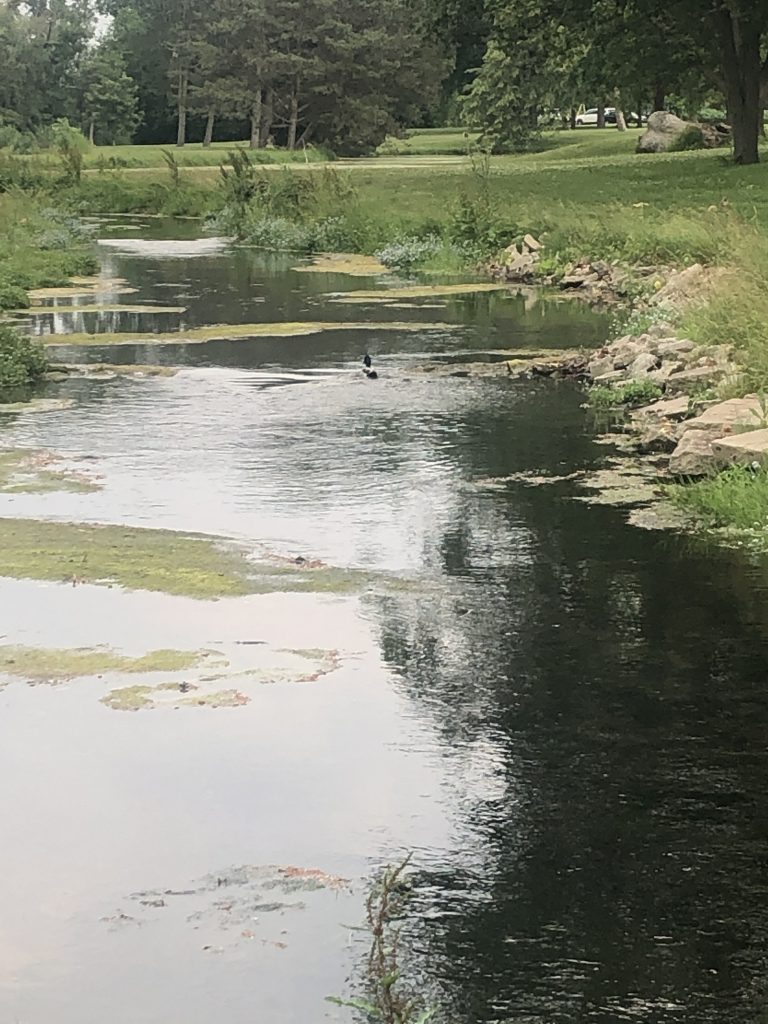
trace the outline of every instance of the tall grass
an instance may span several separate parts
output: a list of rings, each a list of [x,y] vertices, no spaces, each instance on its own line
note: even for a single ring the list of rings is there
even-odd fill
[[[736,347],[739,360],[746,369],[744,390],[765,390],[768,384],[768,235],[753,224],[746,224],[732,219],[721,239],[721,249],[727,260],[725,271],[702,302],[691,307],[682,318],[681,328],[686,334],[704,344],[731,344]]]
[[[707,528],[729,528],[741,531],[760,531],[768,541],[768,473],[764,469],[754,470],[747,467],[733,466],[716,475],[694,482],[669,486],[666,491],[669,499],[696,522]]]

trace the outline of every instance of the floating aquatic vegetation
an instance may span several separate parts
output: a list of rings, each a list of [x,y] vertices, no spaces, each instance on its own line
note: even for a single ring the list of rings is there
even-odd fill
[[[444,323],[386,322],[377,323],[363,322],[288,322],[282,323],[238,324],[210,325],[169,332],[122,332],[51,334],[43,335],[38,340],[46,345],[73,346],[139,344],[153,345],[188,344],[266,337],[300,337],[317,334],[327,331],[387,331],[400,332],[440,330],[450,329],[452,325]]]
[[[124,926],[158,925],[167,920],[175,927],[182,925],[203,933],[201,952],[223,953],[226,949],[256,942],[280,950],[287,948],[286,914],[300,913],[316,901],[332,897],[336,901],[342,896],[352,894],[351,880],[317,868],[271,865],[243,865],[208,874],[188,885],[138,891],[125,897],[127,912],[122,909],[100,919],[113,931]]]
[[[101,484],[94,476],[65,466],[66,461],[63,457],[47,451],[16,449],[0,451],[0,493],[47,493],[61,491],[77,493],[91,493],[101,489]]]
[[[59,287],[47,287],[28,290],[28,296],[31,301],[42,300],[50,298],[62,298],[97,295],[109,293],[116,294],[133,294],[139,290],[129,286],[123,278],[105,278],[96,276],[94,277],[74,277],[70,279],[70,285]]]
[[[44,316],[54,314],[98,314],[102,313],[159,314],[182,314],[187,311],[187,307],[181,306],[176,306],[112,304],[85,304],[83,305],[42,305],[14,311],[22,316]]]
[[[584,474],[574,473],[563,475],[551,475],[522,472],[518,472],[501,477],[489,477],[481,478],[471,481],[469,485],[471,489],[494,491],[501,490],[506,490],[509,484],[521,484],[525,486],[543,486],[556,484],[577,479]]]
[[[660,469],[658,461],[651,459],[637,459],[631,460],[615,459],[608,466],[582,475],[578,482],[578,486],[592,493],[573,497],[577,500],[590,504],[623,506],[648,505],[656,501],[659,495],[659,485],[658,480]]]
[[[375,585],[388,589],[402,589],[413,584],[394,575],[281,558],[265,552],[256,553],[229,539],[214,536],[109,524],[73,523],[0,516],[0,576],[78,584],[91,584],[161,592],[168,594],[210,600],[226,597],[276,593],[318,593],[351,594]]]
[[[467,295],[509,290],[505,284],[482,282],[455,284],[423,284],[376,290],[359,290],[342,293],[332,293],[330,297],[333,302],[364,301],[381,301],[388,302],[392,300],[440,296]]]
[[[242,706],[250,702],[250,698],[237,690],[233,689],[210,692],[203,692],[197,683],[164,683],[156,686],[138,685],[115,689],[102,698],[102,703],[113,710],[124,711],[135,711],[156,709],[163,706],[176,708],[187,707],[231,708]]]
[[[151,364],[110,364],[106,363],[76,364],[57,364],[57,368],[61,368],[68,375],[98,379],[132,376],[141,377],[171,377],[177,375],[183,367],[175,366],[166,366]]]
[[[244,552],[232,545],[205,536],[119,526],[66,523],[0,517],[0,549],[3,553],[0,574],[15,578],[121,586],[128,589],[147,590],[207,599],[251,593],[250,565]]]
[[[220,663],[223,671],[177,682],[165,682],[158,685],[140,684],[116,688],[101,698],[102,703],[113,710],[124,711],[157,710],[164,707],[175,709],[187,707],[230,708],[243,706],[251,702],[253,689],[269,683],[294,683],[303,684],[317,681],[340,667],[342,658],[337,650],[282,650],[266,654],[272,663],[255,665],[245,670],[233,670],[227,660]],[[239,688],[220,689],[221,684],[237,682]]]
[[[26,402],[0,403],[0,414],[5,413],[45,413],[61,411],[70,408],[74,407],[75,403],[74,399],[48,399],[38,398]]]
[[[351,276],[368,277],[391,273],[391,271],[375,257],[356,254],[335,253],[317,255],[308,263],[293,267],[294,271],[305,273],[320,273],[343,274]]]
[[[2,645],[0,649],[0,677],[4,676],[36,683],[55,682],[111,674],[145,674],[159,672],[174,672],[194,669],[211,657],[211,652],[194,652],[170,650],[166,649],[153,651],[139,657],[127,656],[107,647],[66,649],[41,648],[16,645]]]

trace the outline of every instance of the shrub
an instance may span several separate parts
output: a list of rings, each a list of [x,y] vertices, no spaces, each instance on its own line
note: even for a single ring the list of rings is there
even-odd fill
[[[30,305],[26,290],[21,286],[3,281],[0,281],[0,309],[13,309],[26,308]]]
[[[0,157],[0,194],[16,189],[24,191],[33,191],[42,187],[48,181],[48,177],[40,164],[30,160],[22,160],[3,153]]]
[[[704,148],[704,137],[701,129],[698,125],[689,124],[672,143],[669,148],[669,152],[678,152],[701,149]]]
[[[48,369],[49,365],[41,346],[9,327],[0,325],[0,395],[28,388],[39,382]]]
[[[65,180],[75,182],[79,182],[81,178],[85,153],[89,148],[89,143],[78,129],[72,126],[66,118],[60,118],[53,123],[51,127],[53,140],[61,162]]]
[[[308,252],[312,249],[309,229],[284,217],[265,215],[260,217],[249,219],[248,223],[240,237],[248,243],[258,247],[273,250]]]
[[[663,391],[657,384],[649,380],[631,380],[613,387],[597,385],[590,388],[587,396],[588,404],[593,408],[603,410],[622,407],[633,407],[647,404],[661,397]]]
[[[397,270],[407,270],[436,256],[443,246],[442,239],[434,234],[423,238],[412,236],[403,236],[395,240],[375,253],[376,257],[387,267]]]

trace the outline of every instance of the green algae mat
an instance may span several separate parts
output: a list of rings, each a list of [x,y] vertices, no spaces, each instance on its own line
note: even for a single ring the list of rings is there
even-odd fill
[[[418,332],[449,329],[453,325],[445,323],[390,322],[301,322],[213,325],[169,332],[108,332],[93,334],[81,333],[44,335],[36,339],[47,345],[84,346],[90,345],[103,346],[125,344],[198,344],[210,341],[244,340],[262,337],[273,338],[299,337],[318,334],[324,331],[369,331],[373,330],[401,332],[409,331]]]
[[[281,592],[349,593],[359,589],[370,578],[362,572],[335,568],[321,563],[270,556],[254,560],[244,548],[220,538],[179,532],[109,525],[82,524],[0,517],[0,577],[112,586],[206,599]]]
[[[91,493],[100,489],[101,485],[93,475],[67,467],[62,468],[63,458],[47,451],[19,449],[0,450],[0,493],[46,493],[64,491],[76,493]],[[0,406],[0,412],[5,407]]]

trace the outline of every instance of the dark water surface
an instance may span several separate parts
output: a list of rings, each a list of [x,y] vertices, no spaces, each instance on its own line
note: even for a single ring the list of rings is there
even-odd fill
[[[99,682],[0,689],[0,1023],[290,1024],[346,1018],[323,997],[342,992],[364,949],[351,927],[361,922],[366,879],[376,866],[414,849],[415,908],[413,967],[450,1024],[763,1021],[766,1017],[768,850],[768,618],[765,569],[727,553],[701,553],[682,538],[633,529],[619,510],[573,502],[568,486],[487,490],[476,482],[521,471],[563,474],[604,461],[576,388],[545,382],[420,377],[411,370],[418,360],[505,348],[593,344],[606,323],[578,308],[497,295],[427,300],[435,309],[331,305],[326,293],[375,286],[367,280],[300,274],[250,253],[168,254],[105,248],[105,270],[140,289],[128,302],[188,305],[183,324],[296,320],[441,322],[444,332],[342,333],[189,346],[66,350],[79,359],[184,364],[177,377],[71,382],[61,392],[79,400],[72,409],[8,420],[2,442],[92,456],[105,488],[97,494],[1,495],[0,514],[159,526],[236,536],[279,552],[392,573],[402,585],[357,596],[290,594],[207,602],[94,588],[1,581],[3,642],[73,647],[106,643],[130,652],[262,640],[275,648],[336,648],[343,667],[313,685],[263,685],[247,708],[118,714],[98,703]],[[352,880],[351,886],[275,896],[273,865],[317,869]],[[240,915],[232,873],[244,868],[261,897]],[[372,349],[382,377],[373,385],[356,368],[364,349]],[[102,322],[71,319],[56,329],[96,329]],[[144,318],[118,329],[152,329]]]

